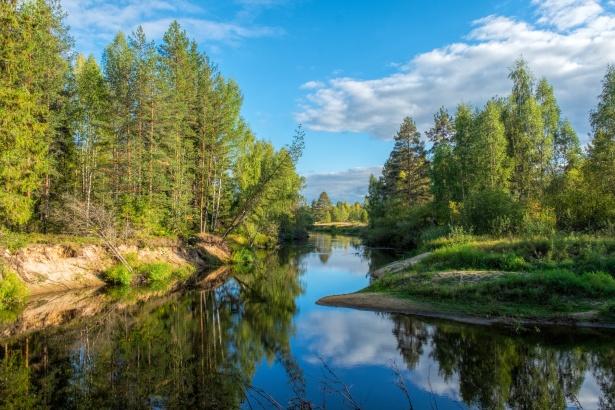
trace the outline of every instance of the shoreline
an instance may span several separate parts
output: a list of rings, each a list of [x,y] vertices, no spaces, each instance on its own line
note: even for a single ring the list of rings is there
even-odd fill
[[[593,321],[582,318],[585,313],[580,313],[578,319],[570,315],[554,318],[533,318],[496,316],[490,317],[460,313],[454,313],[443,310],[430,303],[388,295],[381,293],[369,293],[352,293],[326,296],[320,299],[316,303],[321,306],[338,307],[390,313],[395,313],[446,320],[467,324],[486,326],[547,326],[560,326],[584,328],[611,329],[615,330],[615,323]]]

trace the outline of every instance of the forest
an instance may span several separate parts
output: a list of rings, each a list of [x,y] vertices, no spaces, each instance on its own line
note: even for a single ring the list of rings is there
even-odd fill
[[[557,233],[581,233],[612,236],[615,228],[615,66],[608,66],[597,105],[590,113],[591,134],[588,146],[584,149],[570,121],[563,116],[551,84],[544,78],[536,80],[526,62],[520,58],[510,70],[511,92],[507,97],[493,97],[482,108],[460,103],[452,115],[443,107],[434,116],[433,126],[425,133],[428,149],[412,118],[406,117],[395,136],[395,144],[379,178],[371,177],[366,205],[369,216],[368,242],[410,248],[451,233],[501,236],[551,236]]]
[[[197,233],[212,233],[225,237],[235,235],[256,246],[271,246],[288,231],[296,232],[305,228],[296,224],[303,179],[296,172],[295,165],[302,153],[304,133],[299,127],[287,146],[278,150],[268,141],[257,139],[241,116],[242,94],[236,82],[226,78],[176,21],[170,24],[160,43],[149,40],[141,27],[128,35],[120,32],[106,47],[101,61],[75,52],[59,1],[0,2],[0,237],[18,233],[73,233],[75,226],[93,226],[93,219],[102,217],[121,237],[188,236]],[[85,224],[73,224],[76,219],[83,219]]]

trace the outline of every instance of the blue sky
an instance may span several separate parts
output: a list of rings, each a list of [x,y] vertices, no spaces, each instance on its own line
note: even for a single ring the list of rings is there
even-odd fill
[[[443,105],[452,110],[459,102],[481,105],[491,96],[508,92],[507,69],[520,54],[527,59],[537,76],[545,76],[554,84],[564,115],[570,118],[584,141],[588,131],[587,114],[594,105],[607,64],[615,62],[615,2],[611,0],[398,1],[286,0],[235,0],[219,1],[125,0],[113,2],[94,0],[62,0],[77,50],[100,57],[104,47],[118,30],[129,32],[141,23],[151,38],[159,39],[171,20],[177,19],[225,74],[238,82],[244,94],[243,115],[258,136],[281,146],[289,141],[298,121],[307,128],[306,150],[298,169],[307,178],[306,196],[309,200],[326,188],[334,200],[362,200],[370,173],[378,173],[392,146],[391,137],[404,115],[414,116],[421,132],[428,128],[433,112]]]

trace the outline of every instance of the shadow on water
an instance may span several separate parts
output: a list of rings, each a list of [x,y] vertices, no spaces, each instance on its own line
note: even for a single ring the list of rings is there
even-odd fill
[[[612,333],[563,329],[513,331],[420,319],[407,316],[317,307],[313,304],[322,292],[353,291],[367,283],[366,271],[387,261],[387,256],[364,248],[356,238],[315,235],[308,245],[288,247],[261,257],[253,267],[220,272],[215,281],[197,283],[193,289],[153,295],[128,302],[124,299],[98,306],[110,296],[82,291],[82,302],[71,311],[63,310],[60,318],[47,317],[48,327],[0,338],[0,408],[216,408],[384,408],[380,391],[385,394],[386,408],[563,408],[568,407],[615,408],[615,344]],[[55,301],[60,306],[69,301],[59,298]],[[88,309],[97,309],[90,316],[83,313]]]

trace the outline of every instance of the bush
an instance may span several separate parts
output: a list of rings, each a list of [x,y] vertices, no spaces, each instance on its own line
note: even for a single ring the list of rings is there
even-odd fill
[[[174,275],[174,270],[173,266],[167,263],[160,262],[145,264],[139,267],[139,273],[150,282],[166,282],[170,280]]]
[[[516,231],[522,218],[522,211],[520,205],[514,201],[510,194],[499,190],[484,190],[473,194],[464,202],[461,212],[461,218],[464,225],[479,234],[492,234],[499,235],[512,233]]]
[[[242,247],[234,251],[232,255],[232,263],[240,265],[248,265],[253,263],[255,259],[255,254],[251,249],[246,247]]]
[[[128,286],[132,283],[133,278],[133,274],[122,264],[118,264],[110,268],[104,272],[103,277],[106,282],[113,285]]]
[[[24,303],[27,297],[27,289],[25,285],[15,273],[0,265],[0,311],[7,310],[12,310],[18,307]]]

